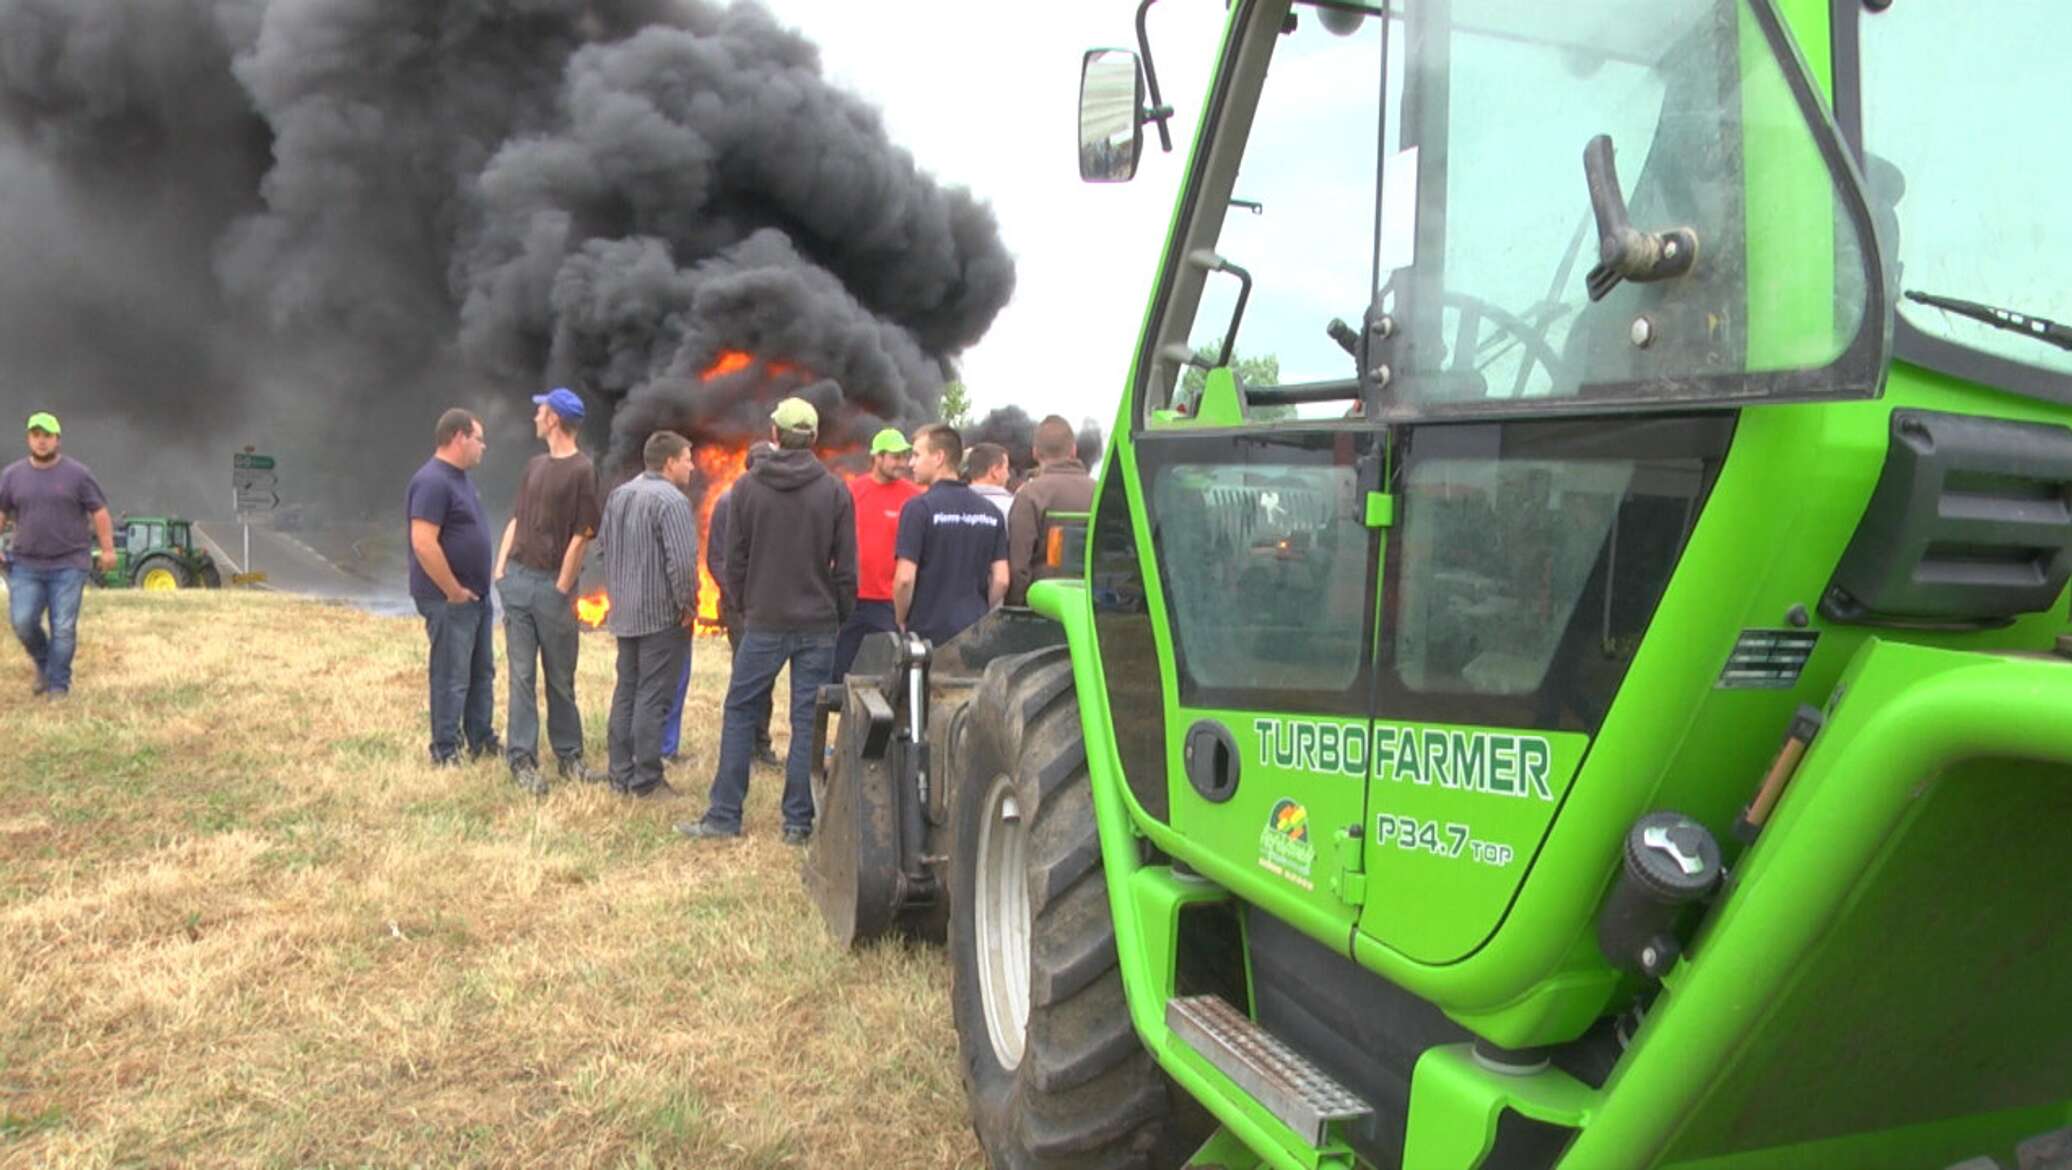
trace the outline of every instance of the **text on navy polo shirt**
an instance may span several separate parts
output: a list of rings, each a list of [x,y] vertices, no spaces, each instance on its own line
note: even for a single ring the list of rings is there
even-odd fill
[[[942,479],[906,503],[901,510],[896,539],[896,558],[913,561],[918,569],[907,617],[907,628],[936,644],[943,643],[983,617],[989,610],[989,589],[993,563],[1007,559],[1006,522],[997,508],[962,482]]]

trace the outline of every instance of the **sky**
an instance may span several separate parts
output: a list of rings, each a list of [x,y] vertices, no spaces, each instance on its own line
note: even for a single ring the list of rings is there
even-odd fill
[[[1147,153],[1132,183],[1091,185],[1078,180],[1075,153],[1080,61],[1088,48],[1135,48],[1134,1],[1066,0],[1042,6],[981,5],[965,0],[904,0],[895,8],[843,0],[763,0],[769,11],[819,44],[827,76],[880,108],[892,139],[912,152],[922,168],[947,184],[967,187],[993,207],[1017,264],[1017,291],[984,339],[961,357],[963,376],[978,412],[1005,405],[1111,423],[1129,368],[1222,26],[1224,7],[1216,0],[1164,0],[1151,10],[1149,26],[1164,99],[1176,108],[1174,154],[1159,153],[1155,128],[1147,128]]]

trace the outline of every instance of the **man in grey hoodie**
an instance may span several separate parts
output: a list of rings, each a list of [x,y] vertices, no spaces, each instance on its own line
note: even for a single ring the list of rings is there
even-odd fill
[[[814,707],[817,688],[831,681],[836,635],[855,605],[857,580],[856,535],[851,494],[819,461],[814,450],[818,426],[817,411],[801,398],[786,398],[772,413],[772,439],[778,447],[738,480],[732,489],[722,595],[739,599],[744,627],[725,702],[719,760],[707,811],[701,819],[676,825],[678,832],[695,839],[739,837],[756,727],[779,670],[790,666],[791,732],[782,805],[784,843],[803,846],[810,837],[814,813],[809,782]]]

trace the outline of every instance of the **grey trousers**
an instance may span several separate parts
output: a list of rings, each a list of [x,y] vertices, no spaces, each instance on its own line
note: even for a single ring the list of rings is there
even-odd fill
[[[549,741],[557,760],[579,759],[583,754],[582,718],[575,697],[575,680],[581,636],[570,598],[556,589],[556,575],[511,562],[497,588],[503,604],[508,668],[507,759],[514,769],[523,764],[538,765],[539,724],[536,677],[544,674]]]
[[[663,781],[662,738],[663,726],[676,683],[681,675],[690,647],[687,631],[678,626],[641,637],[618,637],[617,675],[609,722],[609,778],[613,787],[623,792],[643,793]]]

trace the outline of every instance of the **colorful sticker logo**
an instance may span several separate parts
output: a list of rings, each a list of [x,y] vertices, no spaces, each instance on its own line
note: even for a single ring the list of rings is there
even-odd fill
[[[1313,889],[1311,874],[1316,849],[1310,838],[1307,809],[1302,803],[1282,798],[1273,806],[1260,837],[1259,864],[1262,868],[1283,878],[1306,890]]]

